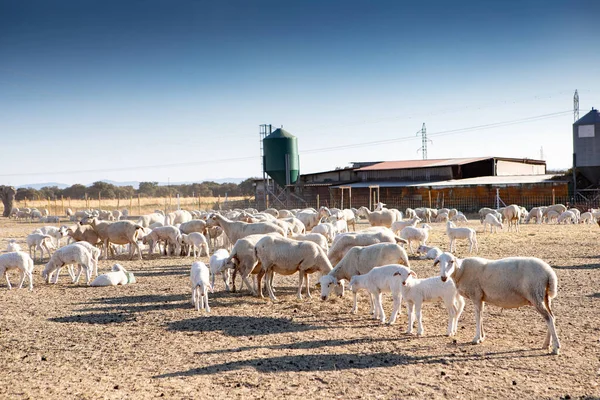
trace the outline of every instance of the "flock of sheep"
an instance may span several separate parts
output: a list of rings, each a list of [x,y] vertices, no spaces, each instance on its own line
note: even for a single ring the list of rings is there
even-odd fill
[[[267,295],[275,302],[274,274],[287,275],[299,273],[297,297],[302,300],[303,285],[311,298],[309,275],[318,272],[322,301],[332,293],[343,297],[347,284],[354,296],[353,314],[358,311],[358,292],[366,289],[371,300],[371,313],[383,323],[386,319],[381,299],[382,292],[392,293],[393,309],[388,323],[395,323],[403,298],[407,306],[408,333],[412,333],[416,313],[418,336],[423,334],[421,311],[423,302],[442,301],[448,312],[448,336],[454,335],[467,298],[474,303],[476,323],[475,344],[485,339],[482,318],[484,301],[507,309],[530,304],[542,315],[548,326],[544,347],[552,346],[553,353],[558,355],[560,346],[551,309],[551,299],[557,295],[557,276],[547,264],[538,258],[513,257],[494,261],[475,257],[460,259],[452,254],[457,240],[469,241],[469,253],[477,250],[477,232],[472,228],[455,226],[468,221],[465,215],[455,209],[408,208],[404,213],[378,202],[375,212],[365,208],[340,210],[333,208],[294,210],[267,209],[262,212],[253,209],[212,212],[179,210],[165,215],[161,210],[129,221],[127,211],[90,210],[66,213],[75,225],[47,226],[34,230],[25,240],[29,253],[23,252],[15,239],[10,242],[7,253],[0,255],[0,274],[4,275],[10,290],[9,269],[18,269],[21,273],[20,288],[29,278],[29,290],[33,289],[34,258],[49,257],[41,274],[47,283],[56,283],[62,268],[66,266],[73,283],[77,283],[84,272],[87,284],[93,286],[123,285],[134,281],[133,275],[116,263],[109,272],[98,275],[98,259],[125,252],[141,260],[143,252],[172,256],[211,255],[209,263],[194,262],[190,271],[192,302],[196,308],[209,312],[208,293],[214,289],[215,275],[221,275],[227,290],[236,291],[236,274],[241,275],[242,281],[253,295],[263,297],[262,283],[264,278]],[[600,211],[592,210],[584,213],[559,204],[546,207],[535,207],[529,211],[514,204],[498,210],[483,208],[478,212],[485,232],[503,228],[503,222],[518,233],[520,223],[566,223],[595,222],[600,216]],[[422,259],[432,259],[440,268],[440,275],[420,280],[411,268],[405,245],[415,254],[414,242]],[[446,222],[446,231],[449,241],[448,252],[427,245],[431,222]],[[15,209],[10,215],[16,218],[31,217],[48,218],[43,211]],[[355,223],[362,217],[367,219],[371,227],[357,232]],[[64,237],[68,243],[61,247]]]

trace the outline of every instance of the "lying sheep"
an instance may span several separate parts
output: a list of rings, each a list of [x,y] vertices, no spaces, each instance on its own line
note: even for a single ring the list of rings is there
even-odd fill
[[[415,241],[419,243],[419,245],[426,245],[429,235],[429,231],[432,227],[427,224],[423,224],[421,228],[418,228],[410,226],[405,227],[400,233],[400,237],[408,242],[409,248],[412,254],[414,254],[414,250],[412,246],[412,242]]]
[[[128,282],[127,271],[118,263],[113,266],[111,271],[100,275],[95,278],[90,285],[96,287],[107,286],[126,285]]]
[[[501,224],[493,213],[490,213],[485,216],[483,223],[483,232],[485,233],[489,224],[490,228],[490,233],[494,233],[492,231],[493,229],[496,234],[498,229],[498,228],[503,229],[503,227],[502,222]]]
[[[190,276],[192,291],[192,303],[199,312],[201,308],[210,313],[210,308],[208,302],[208,291],[214,292],[210,284],[209,277],[209,268],[202,262],[194,262],[191,267]]]
[[[456,228],[454,224],[450,221],[448,221],[447,224],[446,232],[450,240],[449,249],[450,252],[454,251],[455,239],[465,239],[469,240],[469,253],[471,253],[474,245],[476,253],[478,250],[476,234],[474,229],[466,227]]]
[[[550,266],[542,260],[534,257],[513,257],[496,260],[489,260],[481,258],[467,258],[463,260],[458,259],[449,253],[444,253],[435,260],[434,265],[440,264],[440,280],[445,281],[449,278],[453,279],[460,294],[473,302],[475,312],[476,334],[473,340],[474,345],[480,343],[486,338],[483,327],[483,318],[484,302],[503,308],[516,308],[526,305],[533,305],[546,321],[548,329],[543,348],[548,349],[551,341],[553,346],[552,354],[559,354],[560,344],[556,331],[554,317],[551,308],[551,300],[557,296],[557,276]]]
[[[4,275],[9,291],[12,287],[8,275],[8,271],[14,269],[20,270],[21,276],[21,280],[18,288],[21,289],[24,283],[26,276],[29,280],[29,290],[33,291],[33,281],[32,274],[34,267],[33,261],[27,253],[18,251],[0,255],[0,276]]]
[[[230,270],[227,266],[227,260],[229,256],[229,252],[224,249],[218,249],[210,258],[209,263],[211,278],[211,287],[214,288],[214,283],[216,274],[221,274],[226,288],[226,291],[230,291],[229,283],[230,277]]]
[[[442,252],[439,248],[435,247],[431,247],[424,245],[420,245],[417,250],[417,253],[424,254],[420,259],[428,259],[435,260]]]
[[[422,279],[418,279],[416,273],[408,268],[403,267],[393,274],[401,277],[401,283],[392,285],[392,294],[394,297],[394,291],[399,290],[402,298],[404,299],[407,305],[408,324],[407,333],[412,334],[413,330],[415,311],[418,324],[417,335],[422,336],[424,332],[422,321],[422,304],[425,302],[443,301],[448,313],[448,319],[447,336],[454,336],[457,332],[457,328],[458,320],[464,308],[465,302],[461,295],[458,292],[452,279],[448,279],[444,281],[440,280],[438,276]]]

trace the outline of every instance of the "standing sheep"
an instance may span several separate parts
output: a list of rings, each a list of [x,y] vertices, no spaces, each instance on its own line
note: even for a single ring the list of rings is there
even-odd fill
[[[34,267],[33,261],[27,253],[18,251],[0,255],[0,276],[4,275],[9,291],[12,287],[8,275],[8,271],[12,269],[16,269],[20,270],[21,276],[21,280],[19,286],[19,290],[23,286],[26,276],[29,280],[29,290],[33,291],[33,280],[32,275]]]
[[[192,290],[192,303],[195,307],[197,311],[204,308],[206,312],[210,312],[210,308],[208,302],[208,291],[214,292],[210,284],[209,277],[210,273],[208,267],[202,262],[193,262],[190,273],[190,278]]]
[[[456,228],[454,224],[450,221],[448,221],[447,224],[446,232],[450,240],[449,247],[450,252],[454,251],[456,239],[465,239],[469,240],[469,253],[471,253],[474,245],[476,253],[478,250],[476,234],[474,229],[466,227]]]

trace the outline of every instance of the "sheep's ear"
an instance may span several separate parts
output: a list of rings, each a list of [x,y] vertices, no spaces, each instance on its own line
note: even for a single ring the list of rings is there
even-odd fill
[[[397,271],[392,275],[395,276],[400,276],[401,275],[399,271]]]
[[[414,276],[412,277],[417,278],[417,276],[416,272],[412,271],[410,271],[409,275]]]
[[[438,265],[440,261],[438,260],[440,259],[437,259],[435,260],[433,265],[436,266]]]

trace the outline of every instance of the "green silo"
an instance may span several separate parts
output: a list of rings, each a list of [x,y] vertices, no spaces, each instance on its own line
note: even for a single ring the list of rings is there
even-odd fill
[[[287,183],[286,170],[286,163],[288,164],[289,170],[289,184],[295,184],[299,176],[299,159],[297,138],[281,128],[279,128],[263,139],[264,157],[263,163],[265,171],[280,187],[285,187]]]

